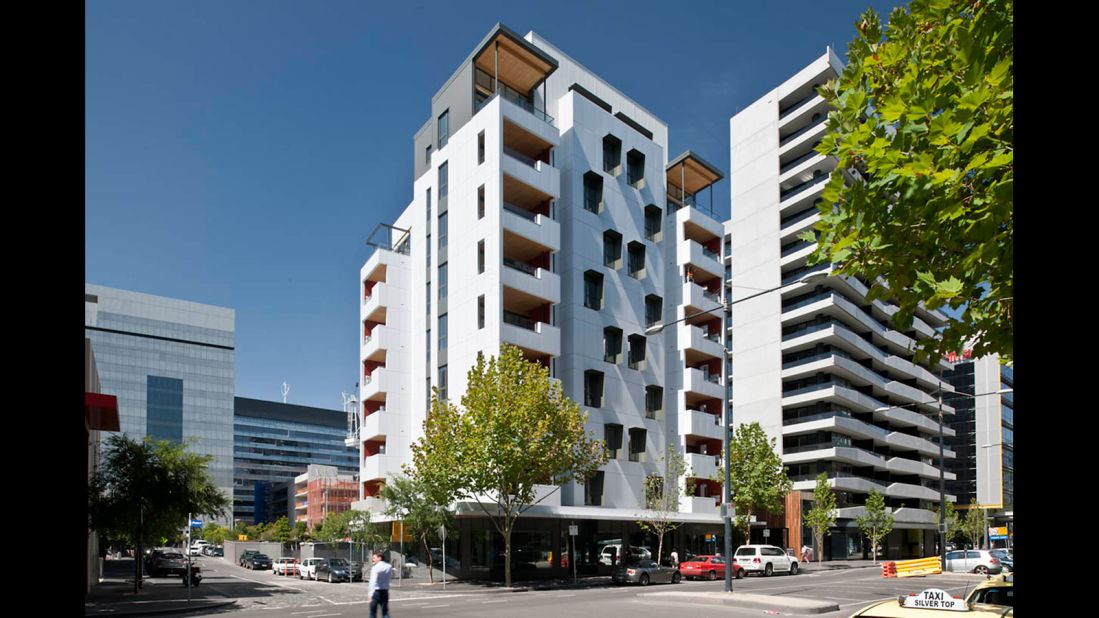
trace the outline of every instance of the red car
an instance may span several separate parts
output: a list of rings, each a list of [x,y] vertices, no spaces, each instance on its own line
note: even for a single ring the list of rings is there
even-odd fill
[[[686,578],[705,578],[712,581],[725,576],[726,561],[724,557],[708,555],[695,556],[693,560],[680,563],[679,568],[681,575]],[[734,564],[733,576],[737,579],[744,578],[743,568],[738,565]]]

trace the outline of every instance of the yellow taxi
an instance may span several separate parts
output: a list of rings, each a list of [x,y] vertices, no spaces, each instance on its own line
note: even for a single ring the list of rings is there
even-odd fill
[[[979,618],[999,616],[1013,616],[1013,580],[1000,576],[982,582],[976,586],[964,597],[955,597],[940,589],[930,588],[917,593],[901,596],[896,599],[876,602],[852,614],[850,618],[961,618],[959,613],[967,613],[969,618]]]

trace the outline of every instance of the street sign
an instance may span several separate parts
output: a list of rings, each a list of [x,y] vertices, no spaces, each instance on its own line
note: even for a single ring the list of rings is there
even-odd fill
[[[770,534],[770,530],[766,528],[763,531],[763,537],[765,538],[769,538]]]
[[[438,530],[437,528],[438,536],[440,537],[441,541],[445,542],[447,536],[446,532],[446,527],[444,526],[439,526]]]
[[[201,527],[203,526],[203,521],[200,519],[193,519],[190,521],[190,525],[192,528]]]
[[[569,535],[572,536],[577,536],[578,534],[578,526],[576,525],[570,525],[569,528]]]

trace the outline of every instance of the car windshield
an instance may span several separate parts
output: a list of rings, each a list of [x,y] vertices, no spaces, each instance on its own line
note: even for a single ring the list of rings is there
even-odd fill
[[[269,560],[268,556],[261,554],[256,554],[252,557],[257,560]]]
[[[343,567],[348,566],[348,563],[344,560],[340,558],[334,558],[329,561],[330,566]]]
[[[163,555],[162,553],[162,558],[167,559],[181,559],[183,558],[182,554],[176,553],[164,553]]]

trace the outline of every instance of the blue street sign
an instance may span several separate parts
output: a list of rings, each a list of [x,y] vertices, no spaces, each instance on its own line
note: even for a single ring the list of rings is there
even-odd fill
[[[198,519],[192,519],[190,523],[191,527],[194,528],[198,527],[202,527],[203,523],[202,520]]]

